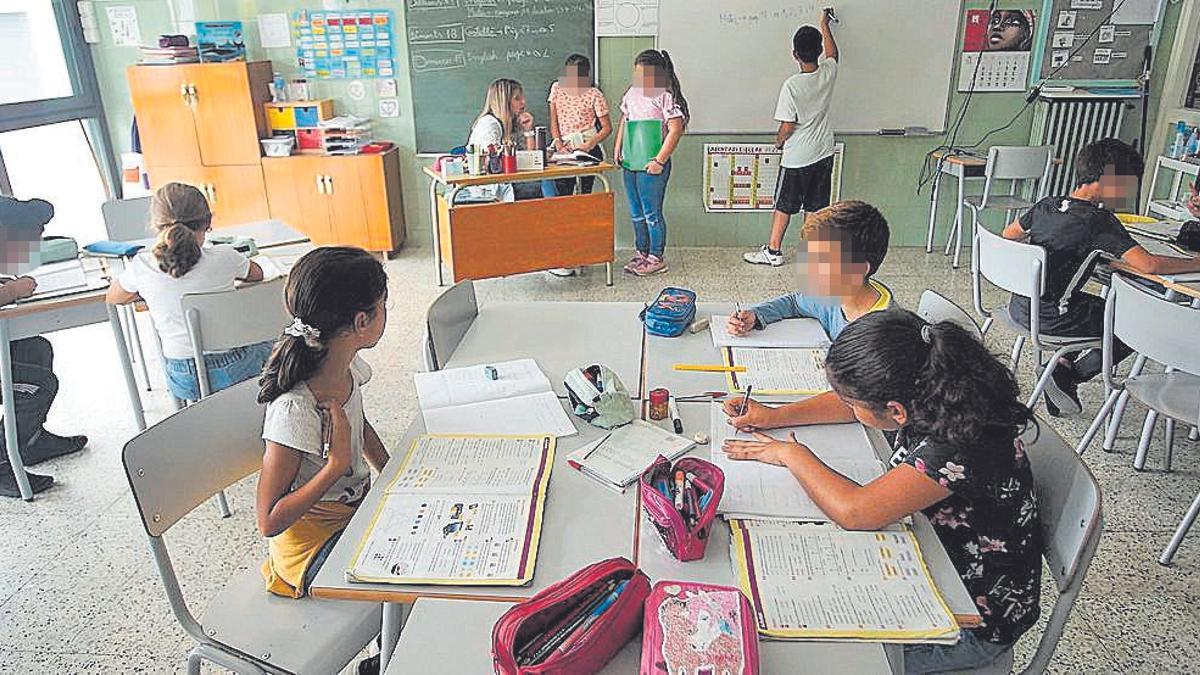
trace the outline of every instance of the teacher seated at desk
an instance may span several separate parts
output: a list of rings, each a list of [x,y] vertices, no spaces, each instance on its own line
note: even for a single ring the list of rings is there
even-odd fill
[[[485,97],[484,107],[471,128],[467,145],[485,148],[492,145],[498,149],[511,142],[525,149],[535,149],[533,116],[526,109],[526,100],[522,85],[517,81],[501,77],[489,84]],[[543,197],[540,182],[521,182],[465,187],[455,197],[455,203],[487,202],[496,201],[510,202],[517,200],[535,199]]]

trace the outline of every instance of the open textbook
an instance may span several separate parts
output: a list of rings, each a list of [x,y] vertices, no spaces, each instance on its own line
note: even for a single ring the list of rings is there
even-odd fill
[[[726,439],[755,440],[752,435],[737,430],[729,425],[720,403],[713,403],[711,409],[712,461],[725,472],[726,487],[717,511],[728,518],[766,518],[811,521],[829,521],[828,517],[817,505],[787,468],[758,462],[731,460],[721,449]],[[805,444],[826,464],[839,473],[860,484],[868,483],[883,474],[883,465],[875,454],[865,429],[860,423],[816,425],[771,430],[764,432],[778,439],[787,439],[790,433],[795,433],[798,441]]]
[[[644,471],[661,455],[672,461],[681,456],[694,446],[693,441],[641,420],[634,420],[631,424],[616,428],[604,436],[579,448],[567,457],[570,464],[608,488],[620,492],[639,478]]]
[[[523,585],[532,579],[539,540],[544,502],[554,456],[555,440],[551,437],[459,436],[426,436],[415,439],[395,480],[388,487],[345,576],[351,581],[378,583],[468,585]]]
[[[725,366],[746,366],[746,372],[727,372],[730,392],[745,392],[751,385],[755,394],[809,395],[821,393],[830,389],[824,370],[826,348],[761,348],[727,347],[723,350]]]
[[[731,560],[738,583],[753,605],[760,633],[778,638],[956,643],[959,633],[958,625],[932,580],[911,530],[879,532],[847,531],[821,525],[776,521],[732,520],[731,525]]]
[[[447,369],[414,375],[422,413],[428,434],[495,434],[568,436],[577,432],[546,376],[531,358],[490,364],[496,371],[496,379],[489,378],[483,365]]]
[[[709,324],[714,346],[719,347],[800,348],[827,348],[831,343],[820,321],[810,318],[787,319],[769,324],[762,330],[753,330],[745,336],[732,336],[727,332],[728,315],[712,315]]]

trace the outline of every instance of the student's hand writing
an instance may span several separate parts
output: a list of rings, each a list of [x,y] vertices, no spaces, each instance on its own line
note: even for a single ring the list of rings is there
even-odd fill
[[[518,123],[521,128],[526,131],[532,130],[534,126],[534,119],[531,113],[527,112],[523,112],[518,115],[517,120]]]
[[[37,285],[36,279],[28,276],[22,276],[9,283],[14,286],[15,294],[15,299],[25,298],[31,296],[36,291]]]
[[[656,161],[653,159],[648,162],[645,169],[647,174],[654,175],[660,175],[663,171],[663,165]]]
[[[830,16],[833,10],[833,7],[827,7],[822,10],[820,22],[821,27],[828,28],[830,23]]]
[[[743,397],[736,396],[726,399],[723,403],[723,409],[726,415],[729,416],[728,423],[741,431],[753,431],[771,427],[770,416],[774,409],[750,399],[746,405],[745,414],[740,415]]]
[[[345,411],[338,400],[329,399],[318,403],[318,408],[328,412],[329,421],[332,426],[331,442],[327,462],[331,469],[340,474],[349,471],[351,464],[351,458],[350,425]]]
[[[744,310],[733,314],[728,318],[726,329],[729,335],[741,337],[747,335],[753,330],[757,320],[756,316],[753,312]]]
[[[780,466],[785,465],[785,457],[799,451],[808,451],[807,447],[798,442],[793,432],[786,441],[776,439],[760,432],[754,432],[755,441],[729,439],[724,442],[722,449],[730,459],[741,461],[757,461],[762,463]]]
[[[555,152],[561,153],[565,153],[569,151],[569,145],[563,140],[559,139],[554,142],[554,148]]]

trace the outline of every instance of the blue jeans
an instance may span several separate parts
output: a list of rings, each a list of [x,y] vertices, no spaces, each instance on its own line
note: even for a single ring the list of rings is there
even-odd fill
[[[210,388],[214,393],[256,376],[260,375],[273,346],[273,342],[262,342],[223,352],[209,353],[204,356]],[[164,369],[170,391],[176,398],[188,401],[195,401],[201,398],[195,363],[192,358],[182,359],[164,358]]]
[[[963,630],[959,642],[954,645],[940,645],[928,644],[908,645],[904,647],[904,669],[906,674],[933,673],[974,669],[983,667],[989,664],[1011,646],[1001,645],[979,638],[971,630]]]
[[[662,258],[666,243],[666,223],[663,211],[665,192],[671,171],[671,161],[667,161],[661,174],[653,175],[643,171],[637,172],[623,169],[623,179],[635,236],[635,246],[639,252]]]

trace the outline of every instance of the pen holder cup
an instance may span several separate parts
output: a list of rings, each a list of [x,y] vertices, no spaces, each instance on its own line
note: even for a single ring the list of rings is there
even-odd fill
[[[527,601],[513,606],[497,620],[492,632],[492,651],[494,671],[499,675],[568,674],[587,674],[599,672],[641,629],[644,603],[650,592],[649,578],[626,559],[618,557],[594,563],[545,589]],[[612,602],[603,606],[594,620],[588,617],[595,612],[596,601],[611,593],[612,584],[627,582]],[[549,642],[548,654],[532,663],[529,658],[546,648]]]
[[[672,555],[677,559],[685,562],[703,558],[711,529],[723,491],[725,480],[722,470],[710,462],[694,457],[683,457],[673,465],[664,457],[660,457],[644,472],[639,481],[639,492],[643,509],[649,521],[653,524]],[[685,475],[684,497],[680,501],[682,509],[677,506],[674,477],[677,471],[683,471]],[[665,481],[666,493],[661,489]]]

